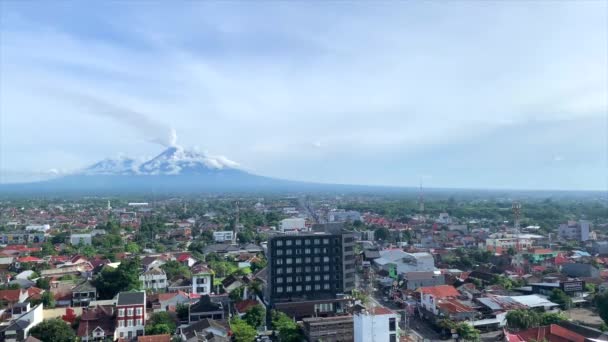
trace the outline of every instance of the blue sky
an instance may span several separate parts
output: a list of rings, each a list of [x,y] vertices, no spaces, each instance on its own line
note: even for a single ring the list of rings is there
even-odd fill
[[[395,2],[110,2],[94,4],[73,2],[1,1],[0,8],[0,174],[3,182],[30,179],[71,172],[103,158],[124,155],[135,157],[156,155],[171,139],[171,129],[177,131],[177,143],[234,160],[255,173],[283,178],[327,182],[415,186],[422,180],[429,187],[559,189],[608,189],[608,68],[607,3],[603,1]]]

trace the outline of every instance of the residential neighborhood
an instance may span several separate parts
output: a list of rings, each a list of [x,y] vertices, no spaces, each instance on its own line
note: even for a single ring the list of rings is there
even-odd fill
[[[458,339],[492,341],[531,341],[530,337],[542,334],[547,341],[608,340],[604,307],[608,293],[608,254],[602,247],[608,239],[608,220],[570,221],[539,230],[522,226],[520,213],[510,210],[501,222],[472,218],[438,211],[436,216],[418,209],[407,219],[349,208],[348,200],[322,197],[313,201],[288,198],[199,200],[184,205],[182,200],[168,199],[153,205],[108,204],[100,200],[40,204],[33,202],[19,208],[3,201],[0,213],[2,232],[6,238],[0,250],[1,308],[0,336],[7,341],[24,341],[45,324],[61,324],[73,338],[88,341],[100,340],[143,341],[153,337],[184,341],[276,340],[285,341],[413,341]],[[26,235],[34,231],[37,239],[11,237]]]

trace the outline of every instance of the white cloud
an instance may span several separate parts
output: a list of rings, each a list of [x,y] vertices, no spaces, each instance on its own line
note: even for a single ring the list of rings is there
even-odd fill
[[[131,155],[154,152],[139,142],[155,137],[136,137],[130,129],[96,118],[88,117],[75,101],[58,99],[49,89],[67,92],[86,92],[117,107],[144,114],[154,122],[161,122],[163,144],[176,144],[170,126],[180,133],[180,145],[201,145],[207,150],[227,155],[259,173],[277,175],[285,163],[301,159],[313,163],[357,153],[373,156],[388,151],[395,152],[397,164],[407,163],[406,155],[426,148],[480,139],[484,134],[505,127],[533,121],[540,122],[605,115],[607,83],[605,16],[599,15],[601,9],[564,3],[547,5],[495,3],[490,6],[396,4],[377,6],[306,5],[294,4],[268,8],[193,4],[188,9],[127,6],[121,14],[89,36],[70,23],[48,19],[42,25],[23,11],[17,25],[3,24],[0,54],[0,110],[3,114],[2,149],[25,151],[43,147],[24,143],[23,132],[27,132],[58,149],[70,149],[81,158],[66,167],[74,168],[124,149]],[[38,159],[37,169],[56,167],[55,161],[45,157]],[[5,153],[4,163],[19,164],[18,153]],[[104,36],[104,30],[121,33],[120,37]],[[98,144],[95,154],[87,144]],[[283,177],[302,177],[307,175],[287,174]]]

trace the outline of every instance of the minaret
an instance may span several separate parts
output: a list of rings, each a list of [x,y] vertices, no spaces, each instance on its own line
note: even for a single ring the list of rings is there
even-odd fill
[[[110,200],[108,200],[107,203],[107,210],[110,211],[111,211],[112,207],[111,206]]]

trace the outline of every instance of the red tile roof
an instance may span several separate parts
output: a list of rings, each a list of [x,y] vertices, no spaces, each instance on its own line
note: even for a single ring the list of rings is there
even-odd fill
[[[41,259],[36,257],[30,256],[26,256],[28,257],[22,257],[18,259],[18,261],[23,263],[24,262],[39,262],[44,261]]]
[[[437,306],[440,310],[450,313],[458,313],[475,312],[476,310],[469,306],[455,299],[446,299],[438,301]]]
[[[429,294],[437,298],[458,297],[459,293],[453,286],[447,285],[439,285],[441,286],[423,287],[419,289],[421,293],[425,294]]]
[[[153,335],[143,336],[139,336],[137,341],[140,342],[170,342],[171,338],[169,334],[165,334],[163,335]]]
[[[12,303],[19,302],[20,296],[22,294],[22,290],[20,289],[16,289],[12,290],[0,290],[0,300],[6,301]]]
[[[256,300],[246,300],[237,303],[234,305],[236,310],[240,313],[244,313],[251,308],[256,305],[259,304]]]
[[[585,337],[578,334],[565,328],[555,324],[550,324],[552,325],[533,328],[519,332],[518,336],[525,341],[535,340],[538,341],[546,340],[549,342],[585,342]]]

